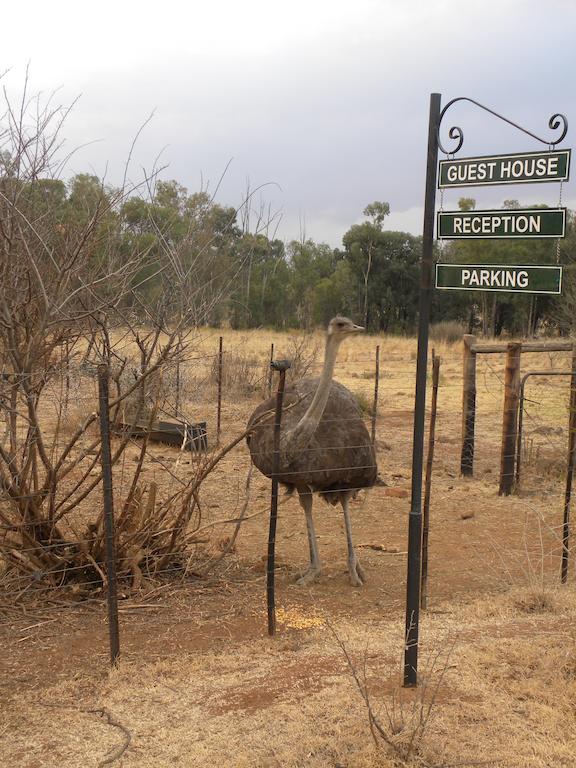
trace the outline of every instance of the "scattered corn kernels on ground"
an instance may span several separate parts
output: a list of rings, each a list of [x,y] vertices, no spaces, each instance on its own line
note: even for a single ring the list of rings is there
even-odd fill
[[[296,607],[291,607],[287,608],[278,608],[276,612],[277,621],[286,627],[296,629],[307,629],[321,627],[326,623],[323,617],[309,614]]]

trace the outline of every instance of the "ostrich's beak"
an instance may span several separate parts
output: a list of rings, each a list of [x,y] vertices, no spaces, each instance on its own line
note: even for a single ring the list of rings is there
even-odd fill
[[[365,329],[363,326],[356,325],[355,324],[351,330],[354,333],[362,332],[366,330]]]

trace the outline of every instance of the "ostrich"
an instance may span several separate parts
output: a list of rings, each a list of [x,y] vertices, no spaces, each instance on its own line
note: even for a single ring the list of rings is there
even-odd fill
[[[280,442],[280,464],[279,481],[288,488],[289,493],[296,490],[306,518],[310,556],[310,566],[298,580],[297,584],[306,585],[315,580],[322,572],[312,514],[313,493],[318,492],[329,504],[336,505],[339,501],[343,510],[348,550],[348,566],[351,583],[355,586],[362,586],[365,577],[353,547],[349,503],[359,489],[373,486],[377,477],[375,452],[355,398],[347,388],[332,379],[338,348],[344,339],[365,329],[346,318],[336,317],[329,322],[326,339],[324,364],[320,378],[306,378],[286,387],[284,401]],[[274,411],[275,399],[270,398],[258,406],[249,419],[248,426],[255,425],[248,438],[252,462],[267,478],[273,474],[273,424],[271,418],[263,419],[264,414]]]

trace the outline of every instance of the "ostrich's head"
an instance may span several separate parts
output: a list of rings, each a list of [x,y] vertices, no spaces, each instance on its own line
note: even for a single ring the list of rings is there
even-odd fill
[[[348,336],[365,330],[363,327],[355,324],[349,319],[338,315],[331,320],[328,326],[328,338],[331,339],[341,341]]]

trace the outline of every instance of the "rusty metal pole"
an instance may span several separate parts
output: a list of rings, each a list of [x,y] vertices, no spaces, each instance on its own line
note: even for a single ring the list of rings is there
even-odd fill
[[[576,344],[573,350],[572,363],[569,423],[568,454],[564,506],[562,543],[561,583],[566,583],[568,575],[569,553],[570,519],[570,510],[572,486],[576,456]]]
[[[111,460],[109,412],[109,370],[107,364],[100,364],[98,368],[99,410],[101,441],[101,461],[103,485],[104,525],[105,533],[107,578],[108,582],[107,597],[111,663],[116,665],[120,652],[116,565],[116,558],[114,536],[114,522],[113,489]]]
[[[371,442],[374,447],[375,443],[378,400],[379,388],[380,366],[380,346],[376,345],[375,370],[374,394],[372,415],[371,432]]]
[[[279,372],[279,380],[276,398],[274,429],[274,444],[271,501],[267,559],[267,584],[266,588],[267,604],[268,634],[272,637],[276,631],[275,600],[275,551],[279,486],[278,477],[280,466],[280,434],[286,371],[290,368],[290,362],[286,360],[271,362],[272,369]]]
[[[474,349],[475,335],[465,334],[463,338],[464,349],[463,358],[463,397],[462,420],[462,442],[460,471],[463,476],[473,476],[476,402],[476,353]]]
[[[499,495],[510,495],[514,487],[519,398],[520,394],[520,370],[522,346],[521,342],[510,342],[507,346],[507,353],[505,373],[505,385],[502,432],[500,472]]]
[[[421,608],[425,610],[427,606],[428,564],[428,547],[430,520],[430,505],[432,476],[435,442],[435,434],[440,367],[441,359],[433,354],[433,369],[432,392],[429,429],[428,452],[426,465],[423,510],[422,560],[421,573]]]
[[[216,437],[217,445],[220,445],[221,423],[222,391],[223,369],[223,337],[220,335],[219,340],[218,367],[217,388],[217,424]]]

